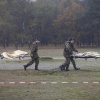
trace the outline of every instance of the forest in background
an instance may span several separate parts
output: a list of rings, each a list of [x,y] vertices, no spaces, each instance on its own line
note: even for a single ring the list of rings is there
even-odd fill
[[[76,42],[80,47],[85,46],[92,46],[92,47],[96,46],[100,46],[100,27],[99,29],[100,23],[100,0],[38,0],[34,1],[30,0],[0,0],[0,45],[9,46],[17,43],[23,45],[33,41],[37,39],[40,40],[42,45],[54,44],[55,45],[62,44],[70,37],[74,37],[76,41]]]

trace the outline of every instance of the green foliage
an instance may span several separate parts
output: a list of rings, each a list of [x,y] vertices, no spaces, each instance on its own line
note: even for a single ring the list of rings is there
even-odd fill
[[[98,0],[82,0],[84,1],[76,0],[37,0],[33,2],[30,0],[0,0],[0,43],[4,42],[6,40],[10,42],[11,43],[15,43],[13,42],[18,41],[20,42],[22,38],[26,41],[30,40],[31,41],[38,39],[42,42],[41,43],[46,45],[50,43],[57,44],[64,43],[65,40],[70,36],[75,37],[79,42],[84,44],[85,43],[91,44],[91,42],[98,40],[100,40],[99,38],[100,34],[99,31],[100,17],[99,19],[100,13],[99,14],[100,8],[100,1]]]
[[[99,4],[100,6],[100,1],[98,0],[88,0],[88,4],[89,6],[86,13],[85,12],[84,17],[83,15],[79,21],[81,21],[78,23],[82,26],[80,28],[82,32],[83,30],[85,37],[89,37],[88,38],[84,40],[88,41],[89,45],[90,43],[94,44],[99,45],[100,39],[100,27],[99,29],[100,23],[100,16],[99,18],[100,15],[99,10],[100,12],[100,8]]]
[[[77,23],[78,25],[77,20],[79,18],[84,11],[84,8],[78,4],[77,3],[73,3],[73,2],[69,5],[71,6],[66,7],[66,8],[63,13],[64,14],[60,14],[62,15],[58,16],[57,20],[55,20],[55,25],[58,29],[59,30],[63,33],[60,35],[64,35],[65,37],[65,41],[67,37],[68,38],[70,36],[77,37],[77,32],[78,34],[77,29]],[[64,39],[63,37],[62,39]]]

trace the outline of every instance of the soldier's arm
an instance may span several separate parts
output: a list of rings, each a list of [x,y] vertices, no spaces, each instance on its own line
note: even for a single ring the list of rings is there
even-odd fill
[[[31,50],[31,54],[33,54],[35,52],[36,46],[37,45],[33,45]]]
[[[73,47],[73,51],[78,52],[78,51],[73,44],[72,49]]]

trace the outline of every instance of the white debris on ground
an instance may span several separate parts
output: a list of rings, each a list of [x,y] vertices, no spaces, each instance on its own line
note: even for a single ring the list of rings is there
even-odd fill
[[[73,57],[80,58],[100,58],[100,53],[91,51],[90,52],[78,53],[73,55]]]
[[[11,53],[5,52],[4,51],[1,55],[1,59],[6,58],[4,59],[9,59],[13,60],[13,59],[17,58],[21,59],[19,58],[23,58],[28,59],[26,58],[30,57],[28,53],[24,51],[20,50],[17,50]],[[88,52],[81,53],[73,54],[72,57],[77,58],[100,58],[100,53],[92,51]],[[42,59],[48,59],[59,60],[63,60],[66,58],[62,57],[39,57]]]
[[[16,58],[23,57],[26,55],[28,55],[28,53],[24,51],[18,50],[15,51],[11,53],[5,52],[4,51],[1,55],[1,58],[12,59]]]

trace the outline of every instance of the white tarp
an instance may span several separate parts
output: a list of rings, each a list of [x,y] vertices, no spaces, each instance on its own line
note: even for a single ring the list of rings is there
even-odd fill
[[[73,57],[78,58],[100,58],[100,53],[91,51],[89,52],[79,53],[72,55]]]
[[[1,54],[2,58],[11,59],[22,57],[23,57],[28,54],[27,52],[19,50],[17,50],[11,53],[5,52],[4,52]]]

